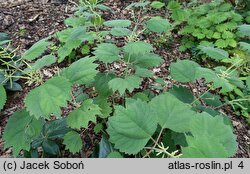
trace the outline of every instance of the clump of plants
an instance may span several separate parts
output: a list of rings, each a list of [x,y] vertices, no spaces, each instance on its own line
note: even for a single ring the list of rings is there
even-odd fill
[[[179,32],[183,37],[181,42],[182,44],[180,48],[181,51],[184,51],[198,45],[209,46],[214,46],[218,48],[230,49],[237,47],[238,36],[236,32],[237,26],[243,22],[243,18],[240,14],[236,13],[233,6],[223,0],[218,0],[220,1],[215,1],[192,7],[188,9],[183,9],[180,4],[176,1],[170,1],[167,7],[171,13],[171,17],[175,22],[177,24],[184,24],[184,28]]]
[[[199,56],[202,55],[206,60],[210,60],[214,62],[212,66],[216,69],[217,72],[221,73],[220,77],[221,76],[227,79],[228,85],[224,85],[227,86],[227,90],[222,90],[218,92],[224,96],[225,96],[225,104],[231,105],[236,112],[237,115],[241,115],[246,117],[249,123],[249,106],[250,102],[248,85],[249,87],[249,73],[250,75],[249,66],[250,61],[249,56],[249,38],[248,40],[249,34],[249,25],[244,24],[239,26],[237,31],[241,36],[243,41],[237,43],[237,47],[232,50],[227,52],[227,51],[209,46],[203,46],[201,45],[197,47],[199,51]],[[217,67],[214,66],[217,64]]]

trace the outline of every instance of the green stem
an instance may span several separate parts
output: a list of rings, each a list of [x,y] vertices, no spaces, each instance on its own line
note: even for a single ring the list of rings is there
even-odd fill
[[[0,59],[0,61],[2,61],[5,65],[13,68],[25,74],[26,75],[28,75],[26,72],[19,68],[15,66],[10,64],[10,63],[7,62],[2,59]]]
[[[210,88],[206,91],[192,102],[191,105],[192,105],[199,100],[211,90],[211,88]]]
[[[157,145],[160,145],[158,143],[162,134],[164,129],[162,128],[156,140],[156,142],[154,139],[154,144],[152,148],[151,147],[150,151],[147,152],[143,157],[143,158],[150,157],[150,154],[153,152]],[[152,136],[151,139],[153,139]]]
[[[127,66],[126,64],[125,75],[125,79],[128,75],[128,73],[129,63],[131,58],[131,54],[129,53],[128,61],[126,62]]]
[[[244,60],[240,60],[238,61],[232,65],[225,71],[224,70],[224,74],[222,74],[221,78],[226,78],[227,77],[235,71],[237,69],[230,70],[233,68],[237,66],[237,65],[241,65],[243,61]]]
[[[20,76],[15,76],[9,75],[11,76],[7,76],[7,78],[17,78],[26,79],[30,80],[30,77]]]
[[[250,101],[250,98],[240,98],[242,99],[237,99],[229,101],[227,102],[231,105],[232,105],[236,102],[249,101]],[[215,109],[221,108],[223,106],[227,105],[227,103],[223,103],[222,105],[215,107]]]

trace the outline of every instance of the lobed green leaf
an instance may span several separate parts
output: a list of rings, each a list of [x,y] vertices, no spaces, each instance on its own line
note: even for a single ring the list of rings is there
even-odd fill
[[[135,88],[139,88],[141,81],[142,81],[140,77],[132,75],[130,76],[123,78],[125,79],[119,78],[115,78],[109,81],[109,87],[114,91],[112,92],[118,91],[122,96],[125,93],[126,89],[130,92],[132,92]]]
[[[149,44],[145,42],[141,41],[137,41],[135,42],[130,42],[126,45],[123,48],[126,53],[130,55],[135,54],[140,54],[151,53],[149,52],[153,51],[153,47]]]
[[[95,56],[96,56],[98,60],[102,61],[104,63],[111,63],[120,59],[119,56],[120,49],[115,45],[110,43],[102,43],[98,45],[97,46],[94,50],[96,51],[93,52]]]
[[[167,19],[164,19],[160,17],[156,17],[149,19],[146,23],[146,27],[151,31],[159,33],[167,32],[171,29],[171,25]]]
[[[64,141],[63,139],[63,144],[66,145],[66,149],[69,149],[70,152],[75,153],[79,152],[81,149],[83,145],[80,135],[80,134],[74,131],[71,131],[69,132],[63,137]]]
[[[77,109],[70,113],[68,117],[67,118],[67,123],[69,127],[79,129],[82,127],[87,128],[90,121],[94,122],[95,124],[96,120],[96,115],[101,115],[100,109],[98,105],[94,104],[92,99],[88,99],[83,102],[81,107]]]
[[[170,65],[170,74],[174,80],[181,82],[194,82],[192,81],[196,80],[196,69],[201,66],[200,65],[193,61],[187,60],[177,60],[177,62]]]
[[[116,77],[115,74],[111,73],[98,73],[95,77],[95,79],[93,85],[98,93],[99,96],[107,97],[111,95],[112,94],[112,90],[110,89],[108,84],[110,80],[114,79]]]
[[[213,117],[205,113],[197,114],[193,119],[190,125],[192,136],[187,136],[187,140],[188,146],[183,149],[184,157],[198,157],[209,158],[221,157],[221,158],[225,157],[229,157],[233,156],[236,151],[237,147],[236,138],[230,125],[224,124],[224,120],[222,116]],[[213,128],[210,126],[213,125]]]
[[[110,142],[114,143],[116,148],[123,152],[130,154],[135,154],[142,150],[147,143],[150,139],[150,138],[156,130],[157,126],[157,121],[155,116],[150,107],[148,107],[147,103],[140,100],[135,100],[129,99],[126,104],[126,108],[120,106],[116,106],[114,116],[110,117],[108,121],[108,127],[107,131],[110,136]]]
[[[96,61],[95,60],[94,58],[84,57],[86,58],[82,58],[79,60],[70,65],[69,67],[62,70],[61,75],[66,78],[73,84],[84,84],[89,85],[93,82],[95,77],[97,73],[97,71],[96,69],[98,65],[92,62]]]
[[[5,142],[4,146],[5,148],[12,147],[13,151],[13,155],[16,156],[19,154],[20,150],[25,150],[29,151],[31,142],[39,135],[42,129],[42,121],[30,116],[28,112],[24,110],[20,110],[20,111],[15,112],[9,119],[4,131],[3,138]]]
[[[126,54],[124,58],[125,61],[131,63],[136,66],[143,68],[149,68],[157,66],[159,66],[163,61],[162,57],[159,56],[159,55],[152,53],[146,53],[144,54]]]
[[[60,116],[61,114],[61,107],[66,107],[67,105],[67,101],[71,99],[71,84],[66,78],[62,77],[53,77],[53,78],[49,80],[42,85],[30,91],[26,97],[24,101],[28,111],[29,111],[31,116],[35,116],[37,119],[41,117],[48,118],[50,118],[50,115],[53,114],[56,116]]]
[[[158,96],[154,98],[150,101],[149,106],[154,110],[154,114],[157,118],[158,122],[162,128],[168,128],[176,132],[181,132],[179,133],[191,131],[190,130],[190,121],[191,123],[193,117],[196,113],[195,112],[191,110],[191,106],[185,104],[169,93],[165,93]]]

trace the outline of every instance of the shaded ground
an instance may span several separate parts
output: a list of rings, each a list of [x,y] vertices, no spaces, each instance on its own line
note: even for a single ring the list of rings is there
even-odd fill
[[[15,3],[7,3],[4,1],[0,0],[0,32],[7,32],[13,40],[14,47],[20,47],[20,52],[23,52],[32,46],[32,44],[39,40],[64,28],[63,20],[72,14],[75,8],[73,3],[68,2],[65,0],[33,0],[35,1],[27,0],[12,1]],[[225,107],[222,111],[228,115],[232,119],[235,132],[239,145],[237,153],[234,157],[250,157],[250,137],[249,124],[247,124],[243,117],[239,117],[234,115],[230,107]],[[10,149],[6,151],[3,150],[2,133],[9,116],[18,109],[23,107],[23,99],[31,88],[22,86],[25,88],[22,92],[9,93],[7,104],[4,111],[0,112],[0,157],[7,157],[11,155],[11,151]],[[189,57],[189,54],[183,54],[178,51],[178,47],[179,45],[177,36],[173,35],[171,42],[156,50],[157,53],[164,57],[165,61],[160,67],[154,69],[157,75],[165,78],[166,81],[169,82],[169,87],[172,86],[173,82],[167,78],[168,73],[167,69],[171,62],[176,60],[177,58],[184,59]],[[104,14],[105,19],[129,19],[132,15],[124,8],[129,4],[128,1],[110,0],[105,0],[104,3],[113,9],[113,13],[108,12]],[[77,157],[88,157],[92,150],[96,139],[90,136],[94,134],[92,129],[88,129],[82,132],[82,137],[86,143],[85,149]],[[196,95],[206,90],[202,82],[198,82],[192,86],[188,86]],[[154,11],[150,13],[166,15],[168,14],[162,11]],[[54,70],[47,69],[47,74]],[[63,156],[71,157],[67,153]],[[147,39],[149,43],[153,40]]]

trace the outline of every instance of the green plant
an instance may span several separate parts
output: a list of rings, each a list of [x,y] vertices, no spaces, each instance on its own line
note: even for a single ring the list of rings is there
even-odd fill
[[[192,82],[199,78],[204,78],[205,82],[209,84],[209,89],[203,94],[206,95],[210,91],[216,89],[220,89],[220,93],[226,96],[225,101],[222,105],[222,103],[215,106],[215,108],[219,108],[227,104],[232,106],[236,110],[240,110],[239,115],[244,115],[249,121],[249,107],[250,101],[249,94],[250,94],[248,82],[249,72],[247,76],[242,76],[242,73],[238,69],[242,68],[245,64],[249,65],[249,60],[245,61],[241,58],[234,57],[230,58],[228,57],[224,57],[223,61],[228,63],[232,63],[230,67],[226,68],[225,66],[219,66],[214,68],[213,70],[208,68],[204,68],[200,67],[200,65],[195,62],[187,60],[177,61],[176,63],[172,64],[170,68],[172,77],[176,80],[180,82]],[[218,54],[218,49],[214,48],[206,48],[202,47],[203,51],[205,50],[207,54],[216,59],[223,58],[224,54]],[[189,68],[188,73],[185,69]]]
[[[17,91],[22,89],[20,85],[16,82],[19,78],[15,78],[15,76],[19,76],[20,75],[22,70],[19,68],[22,66],[22,62],[17,58],[16,53],[16,49],[11,48],[11,42],[9,37],[4,33],[0,33],[0,82],[6,89],[11,90]]]
[[[174,1],[169,2],[168,8],[172,13],[171,17],[177,24],[184,23],[184,28],[180,32],[181,36],[183,34],[182,45],[180,48],[181,51],[184,51],[193,47],[197,45],[210,46],[214,46],[218,48],[235,48],[237,45],[238,38],[236,31],[238,25],[242,22],[243,18],[240,14],[236,13],[231,4],[224,2],[224,0],[219,0],[221,1],[216,1],[196,6],[190,9],[181,9],[181,5],[178,2]]]
[[[158,33],[168,32],[171,28],[170,22],[160,17],[150,17],[138,18],[134,16],[134,21],[126,20],[114,20],[102,22],[108,29],[103,31],[92,22],[91,26],[84,22],[77,26],[81,16],[75,19],[65,20],[75,25],[53,35],[59,39],[61,45],[58,47],[49,41],[50,37],[41,40],[24,53],[23,60],[34,60],[39,57],[27,70],[39,69],[56,61],[61,62],[75,50],[74,62],[67,67],[60,69],[55,76],[30,91],[24,99],[25,107],[12,115],[5,129],[3,137],[6,148],[12,147],[14,157],[24,150],[26,155],[33,157],[38,157],[38,148],[42,147],[43,151],[42,156],[60,156],[60,149],[59,145],[64,144],[66,149],[73,153],[79,152],[84,145],[80,136],[81,130],[88,129],[91,125],[95,125],[94,130],[97,134],[103,134],[98,147],[99,151],[98,157],[175,157],[232,157],[236,151],[237,143],[229,119],[214,109],[222,104],[218,98],[207,92],[197,97],[193,95],[191,91],[181,86],[175,86],[167,92],[156,94],[148,84],[141,85],[145,81],[155,79],[152,68],[161,65],[163,59],[155,53],[152,45],[144,41],[139,41],[138,36],[145,30]],[[205,78],[212,89],[220,87],[222,92],[231,91],[231,83],[225,73],[224,66],[213,70],[200,67],[197,63],[188,60],[184,60],[171,64],[170,69],[170,74],[173,79],[182,82],[193,82],[199,78]],[[126,37],[124,46],[118,46],[113,42],[105,42],[100,33],[109,34],[113,37]],[[91,55],[83,57],[81,53],[77,51],[85,41],[92,42]],[[131,3],[130,8],[142,9],[149,3],[145,2]],[[81,1],[91,10],[96,1]],[[62,112],[63,108],[72,108],[65,118]],[[49,47],[50,55],[39,58]],[[213,107],[204,107],[203,101]],[[66,52],[62,55],[62,50],[67,48]],[[158,77],[158,83],[163,84]],[[79,10],[78,14],[85,13]],[[237,74],[231,76],[236,78]],[[18,140],[15,136],[19,136]]]
[[[159,153],[156,147],[162,147],[159,143],[161,136],[165,134],[165,131],[169,129],[175,132],[184,133],[183,138],[186,139],[188,146],[183,145],[183,154],[187,157],[212,157],[215,155],[214,148],[208,149],[205,147],[211,146],[210,141],[213,141],[215,147],[220,147],[219,157],[227,157],[233,155],[236,146],[230,126],[224,124],[223,117],[219,116],[213,117],[208,114],[202,113],[197,113],[191,109],[191,105],[185,104],[168,92],[153,98],[149,103],[140,99],[125,98],[126,102],[125,106],[119,106],[119,103],[115,104],[114,111],[114,115],[109,118],[107,124],[108,127],[107,132],[110,137],[110,141],[115,144],[115,148],[128,154],[139,154],[145,156],[149,156],[155,151]],[[70,92],[71,94],[70,84],[78,83],[89,84],[87,79],[94,79],[87,76],[83,72],[79,72],[79,75],[75,75],[76,69],[73,63],[69,68],[64,69],[61,77],[54,77],[43,85],[31,91],[26,98],[25,102],[28,112],[23,110],[22,114],[18,113],[14,114],[11,118],[16,119],[22,115],[30,119],[39,119],[48,118],[51,112],[60,118],[59,107],[65,106],[65,102],[70,100]],[[88,128],[89,121],[96,122],[96,115],[104,119],[108,117],[101,112],[104,109],[100,103],[95,104],[92,99],[86,99],[80,107],[71,112],[67,118],[67,125],[73,129]],[[15,156],[21,149],[30,150],[28,144],[37,140],[34,138],[40,134],[32,134],[27,131],[21,136],[25,138],[25,145],[19,142],[17,147],[15,142],[10,138],[13,138],[12,133],[15,134],[9,127],[13,127],[16,121],[10,121],[7,126],[4,138],[8,143],[5,147],[13,146]],[[77,148],[71,144],[75,141],[67,141],[69,135],[66,133],[64,142],[71,152],[75,152],[79,151],[81,147],[81,143],[77,140],[79,144]],[[212,133],[210,129],[204,130],[203,124],[213,124],[218,124],[218,130],[224,131],[224,133]],[[85,58],[74,63],[82,67],[89,67],[86,63],[92,59]],[[30,130],[41,130],[41,124],[31,122],[26,120],[35,127]],[[40,91],[44,95],[48,93],[56,95],[50,95],[51,103],[47,103],[48,100],[40,95]],[[206,139],[200,139],[199,133],[201,130],[207,132]],[[169,157],[173,157],[178,156],[177,153],[165,152],[161,152]],[[116,87],[114,90],[111,83],[115,78],[108,82],[109,88],[116,92]],[[97,72],[92,72],[87,71],[89,75],[94,76]],[[118,86],[118,90],[123,94],[125,90]],[[161,128],[160,133],[156,130],[158,123]],[[132,89],[136,87],[135,82],[131,81]],[[197,146],[203,141],[204,146]],[[230,139],[231,142],[229,146],[227,139]],[[103,97],[101,91],[98,97]],[[193,136],[185,133],[191,132]],[[77,136],[75,132],[70,134]],[[152,138],[156,134],[157,139]],[[152,142],[153,144],[152,148],[149,147]],[[202,150],[202,154],[196,153]],[[55,88],[54,92],[50,91]],[[191,150],[188,145],[192,146]],[[193,125],[201,125],[196,127]],[[150,151],[146,152],[147,148]],[[101,99],[105,102],[107,100]],[[201,123],[196,124],[197,121]]]
[[[160,9],[164,7],[165,5],[165,3],[158,1],[154,1],[149,5],[153,8],[156,9]]]
[[[102,11],[107,11],[111,10],[103,4],[98,4],[101,2],[94,0],[81,0],[79,3],[78,9],[75,13],[75,17],[68,18],[65,20],[65,24],[70,27],[66,29],[56,33],[56,34],[52,36],[56,38],[60,41],[60,45],[56,46],[54,50],[57,54],[59,58],[57,62],[62,62],[66,57],[69,58],[69,62],[72,60],[76,60],[81,57],[75,57],[80,54],[80,56],[89,54],[90,49],[95,42],[100,42],[104,39],[108,32],[99,31],[100,26],[102,26],[104,19],[101,18]]]
[[[246,81],[249,75],[249,46],[248,41],[240,42],[241,37],[249,37],[249,25],[244,24],[239,26],[243,21],[243,17],[234,10],[232,5],[223,1],[214,1],[214,2],[201,5],[195,5],[190,9],[182,9],[180,4],[175,1],[169,1],[168,8],[172,14],[171,18],[175,21],[176,25],[183,23],[185,26],[180,33],[184,36],[182,40],[182,45],[179,50],[183,51],[188,48],[192,48],[193,53],[197,54],[197,50],[199,54],[193,57],[203,58],[204,62],[211,67],[218,66],[214,68],[214,72],[207,69],[202,73],[210,78],[216,74],[221,80],[214,78],[209,82],[213,82],[215,88],[221,87],[220,93],[225,96],[225,103],[232,106],[236,112],[237,115],[243,115],[249,119],[249,92],[247,88]],[[224,48],[228,50],[228,52],[219,48]],[[207,59],[213,60],[209,64]],[[192,35],[191,39],[186,37]],[[194,61],[191,65],[195,65]]]
[[[226,103],[231,105],[235,109],[237,115],[243,115],[249,119],[249,92],[247,82],[248,77],[250,72],[249,67],[250,62],[249,59],[249,44],[246,39],[244,42],[239,42],[238,47],[233,50],[230,55],[227,51],[225,51],[217,48],[201,46],[198,47],[202,53],[207,55],[207,57],[213,60],[218,62],[223,63],[230,68],[223,67],[217,68],[217,72],[221,72],[221,77],[225,77],[232,85],[227,85],[229,90],[221,93],[226,96]],[[249,36],[249,32],[250,30],[249,25],[242,25],[238,27],[240,35],[245,38]]]
[[[16,35],[23,36],[26,34],[27,30],[26,28],[20,28],[16,33]]]
[[[6,99],[6,94],[5,89],[11,91],[21,91],[22,89],[21,85],[19,85],[18,80],[23,79],[27,80],[27,83],[32,84],[32,83],[36,83],[37,84],[41,82],[41,78],[40,74],[36,71],[26,71],[25,67],[27,66],[31,67],[25,60],[21,58],[16,55],[17,49],[18,48],[15,49],[11,47],[11,41],[9,37],[4,33],[0,33],[0,80],[1,92],[1,96],[5,96],[0,98],[1,102],[0,108],[2,109],[5,103]]]

